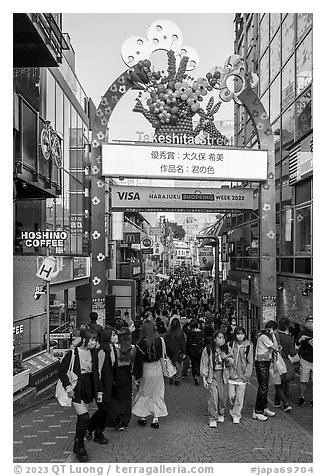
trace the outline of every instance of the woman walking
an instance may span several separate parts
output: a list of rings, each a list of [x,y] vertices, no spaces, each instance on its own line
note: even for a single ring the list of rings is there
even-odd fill
[[[168,356],[176,367],[177,371],[176,375],[170,379],[170,384],[180,385],[179,384],[182,377],[182,364],[185,357],[186,350],[185,337],[178,318],[175,317],[171,319],[171,323],[169,328],[167,331],[164,339],[166,344],[166,351]]]
[[[234,328],[234,340],[231,346],[234,358],[234,363],[231,369],[228,384],[228,389],[230,405],[230,414],[233,419],[233,423],[237,424],[240,423],[247,381],[248,382],[251,376],[253,368],[253,345],[250,341],[246,339],[246,334],[245,330],[241,325]]]
[[[86,436],[89,441],[93,438],[93,433],[95,430],[94,441],[100,444],[107,444],[108,441],[104,434],[108,412],[110,407],[112,393],[112,389],[116,379],[117,369],[117,355],[115,349],[115,344],[118,339],[115,328],[110,327],[105,327],[101,334],[101,347],[98,353],[98,362],[99,380],[97,396],[97,402],[98,410],[93,415],[90,420]]]
[[[139,417],[138,423],[141,427],[146,425],[146,418],[149,414],[153,416],[151,427],[157,429],[159,428],[159,418],[169,415],[168,414],[164,398],[164,380],[162,368],[160,360],[162,356],[162,338],[155,336],[155,331],[154,324],[150,321],[144,321],[141,328],[140,340],[136,346],[136,350],[133,373],[136,380],[140,379],[139,387],[132,409],[132,413]]]
[[[213,336],[213,339],[211,343],[205,347],[202,353],[200,367],[200,372],[203,378],[204,387],[208,390],[208,409],[210,417],[209,424],[210,428],[216,428],[218,422],[224,422],[224,415],[227,396],[227,387],[229,375],[229,369],[233,364],[234,360],[231,348],[226,343],[226,338],[224,333],[220,331],[216,331]]]
[[[204,333],[199,327],[198,320],[192,319],[188,326],[184,326],[184,330],[187,338],[186,343],[186,354],[190,357],[192,373],[194,380],[195,385],[199,385],[200,367],[200,361],[202,352],[204,345]]]
[[[276,413],[268,409],[268,399],[267,401],[269,380],[270,366],[273,355],[278,349],[278,345],[273,331],[277,328],[275,321],[270,320],[266,324],[264,330],[260,332],[257,339],[255,355],[255,364],[258,386],[255,408],[251,417],[260,421],[266,421],[268,416],[273,417]]]
[[[80,462],[88,462],[88,456],[84,444],[84,440],[89,423],[90,417],[88,411],[87,405],[97,398],[98,382],[97,352],[95,349],[97,342],[97,332],[88,328],[80,330],[80,341],[76,348],[67,352],[60,365],[59,372],[59,377],[68,394],[72,399],[72,405],[77,415],[77,420],[73,451]],[[72,358],[74,358],[73,372],[78,376],[77,384],[73,390],[70,389],[70,382],[67,374],[70,364]]]

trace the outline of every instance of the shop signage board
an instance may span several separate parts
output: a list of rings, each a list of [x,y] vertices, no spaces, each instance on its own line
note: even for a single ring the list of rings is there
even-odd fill
[[[212,247],[201,247],[203,248],[198,248],[198,255],[200,267],[201,270],[210,270],[213,268],[214,262],[214,258],[213,251]]]
[[[130,244],[139,244],[140,242],[140,232],[124,232],[123,235],[123,239],[125,243]]]
[[[88,277],[90,274],[90,261],[89,257],[73,257],[73,278],[75,279]]]
[[[185,210],[197,212],[213,212],[219,209],[230,210],[236,210],[253,209],[253,190],[240,188],[212,188],[154,187],[140,187],[113,185],[112,191],[112,211],[132,211],[136,210],[141,211],[158,211]],[[151,232],[152,236],[156,235],[161,235],[161,230],[153,228]]]
[[[30,374],[29,385],[35,387],[36,387],[37,391],[43,389],[52,382],[57,380],[58,376],[59,360],[55,357],[48,353],[42,353],[42,354],[32,357],[24,361],[24,366],[30,370]]]
[[[115,144],[110,143],[102,145],[102,175],[110,177],[158,179],[191,180],[202,180],[265,181],[267,177],[267,151],[262,150],[208,147],[192,145],[191,147],[183,145],[153,144]]]

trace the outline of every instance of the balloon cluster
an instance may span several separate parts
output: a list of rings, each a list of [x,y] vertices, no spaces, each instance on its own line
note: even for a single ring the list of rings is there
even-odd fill
[[[164,124],[169,124],[174,125],[180,122],[184,117],[191,117],[201,110],[200,103],[207,94],[208,91],[212,91],[214,86],[213,75],[210,81],[204,78],[199,78],[195,80],[186,73],[186,69],[189,58],[185,56],[182,57],[177,71],[175,53],[171,50],[167,52],[168,60],[167,74],[165,71],[150,71],[151,62],[148,60],[139,61],[139,67],[142,74],[137,74],[141,78],[145,73],[147,81],[142,81],[145,90],[149,95],[146,103],[150,112],[155,116],[154,125]],[[138,95],[142,98],[142,92]]]

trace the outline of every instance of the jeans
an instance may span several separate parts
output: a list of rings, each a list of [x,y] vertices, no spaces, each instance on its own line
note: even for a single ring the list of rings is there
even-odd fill
[[[194,357],[190,357],[191,361],[192,370],[192,374],[194,378],[200,376],[200,360],[201,358]]]
[[[222,370],[215,370],[212,382],[207,388],[209,396],[208,399],[208,410],[210,418],[215,419],[219,416],[223,416],[227,398],[227,384],[224,383],[223,378]]]
[[[175,382],[176,381],[180,381],[182,376],[182,374],[183,362],[179,362],[175,361],[174,364],[177,370],[177,372],[174,377]]]
[[[268,393],[269,375],[270,361],[255,361],[256,374],[258,383],[258,388],[255,406],[255,413],[261,413],[261,415],[268,406],[267,399]]]
[[[229,383],[228,386],[229,397],[230,403],[230,413],[232,417],[242,418],[241,417],[241,413],[243,406],[246,387],[246,384],[236,385]]]

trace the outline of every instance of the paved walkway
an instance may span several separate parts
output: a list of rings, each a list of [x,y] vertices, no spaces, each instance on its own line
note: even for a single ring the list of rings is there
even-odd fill
[[[137,425],[137,418],[133,416],[128,428],[122,432],[111,429],[105,430],[110,444],[103,446],[90,441],[86,443],[91,462],[100,463],[114,462],[125,463],[176,463],[185,462],[228,463],[312,463],[312,408],[308,406],[303,408],[295,407],[291,415],[277,409],[277,415],[263,423],[251,418],[252,409],[255,399],[255,378],[247,387],[242,423],[234,426],[227,412],[225,422],[219,425],[216,430],[208,427],[207,400],[206,390],[201,386],[194,386],[192,378],[182,380],[180,387],[166,385],[166,400],[169,416],[161,419],[159,431],[151,428],[149,419],[146,427],[142,428]],[[14,418],[14,462],[34,463],[77,462],[75,456],[71,453],[76,420],[76,416],[71,408],[61,408],[54,398],[46,403],[18,414]],[[290,388],[296,401],[297,383]],[[273,389],[270,385],[270,397],[273,398]]]

